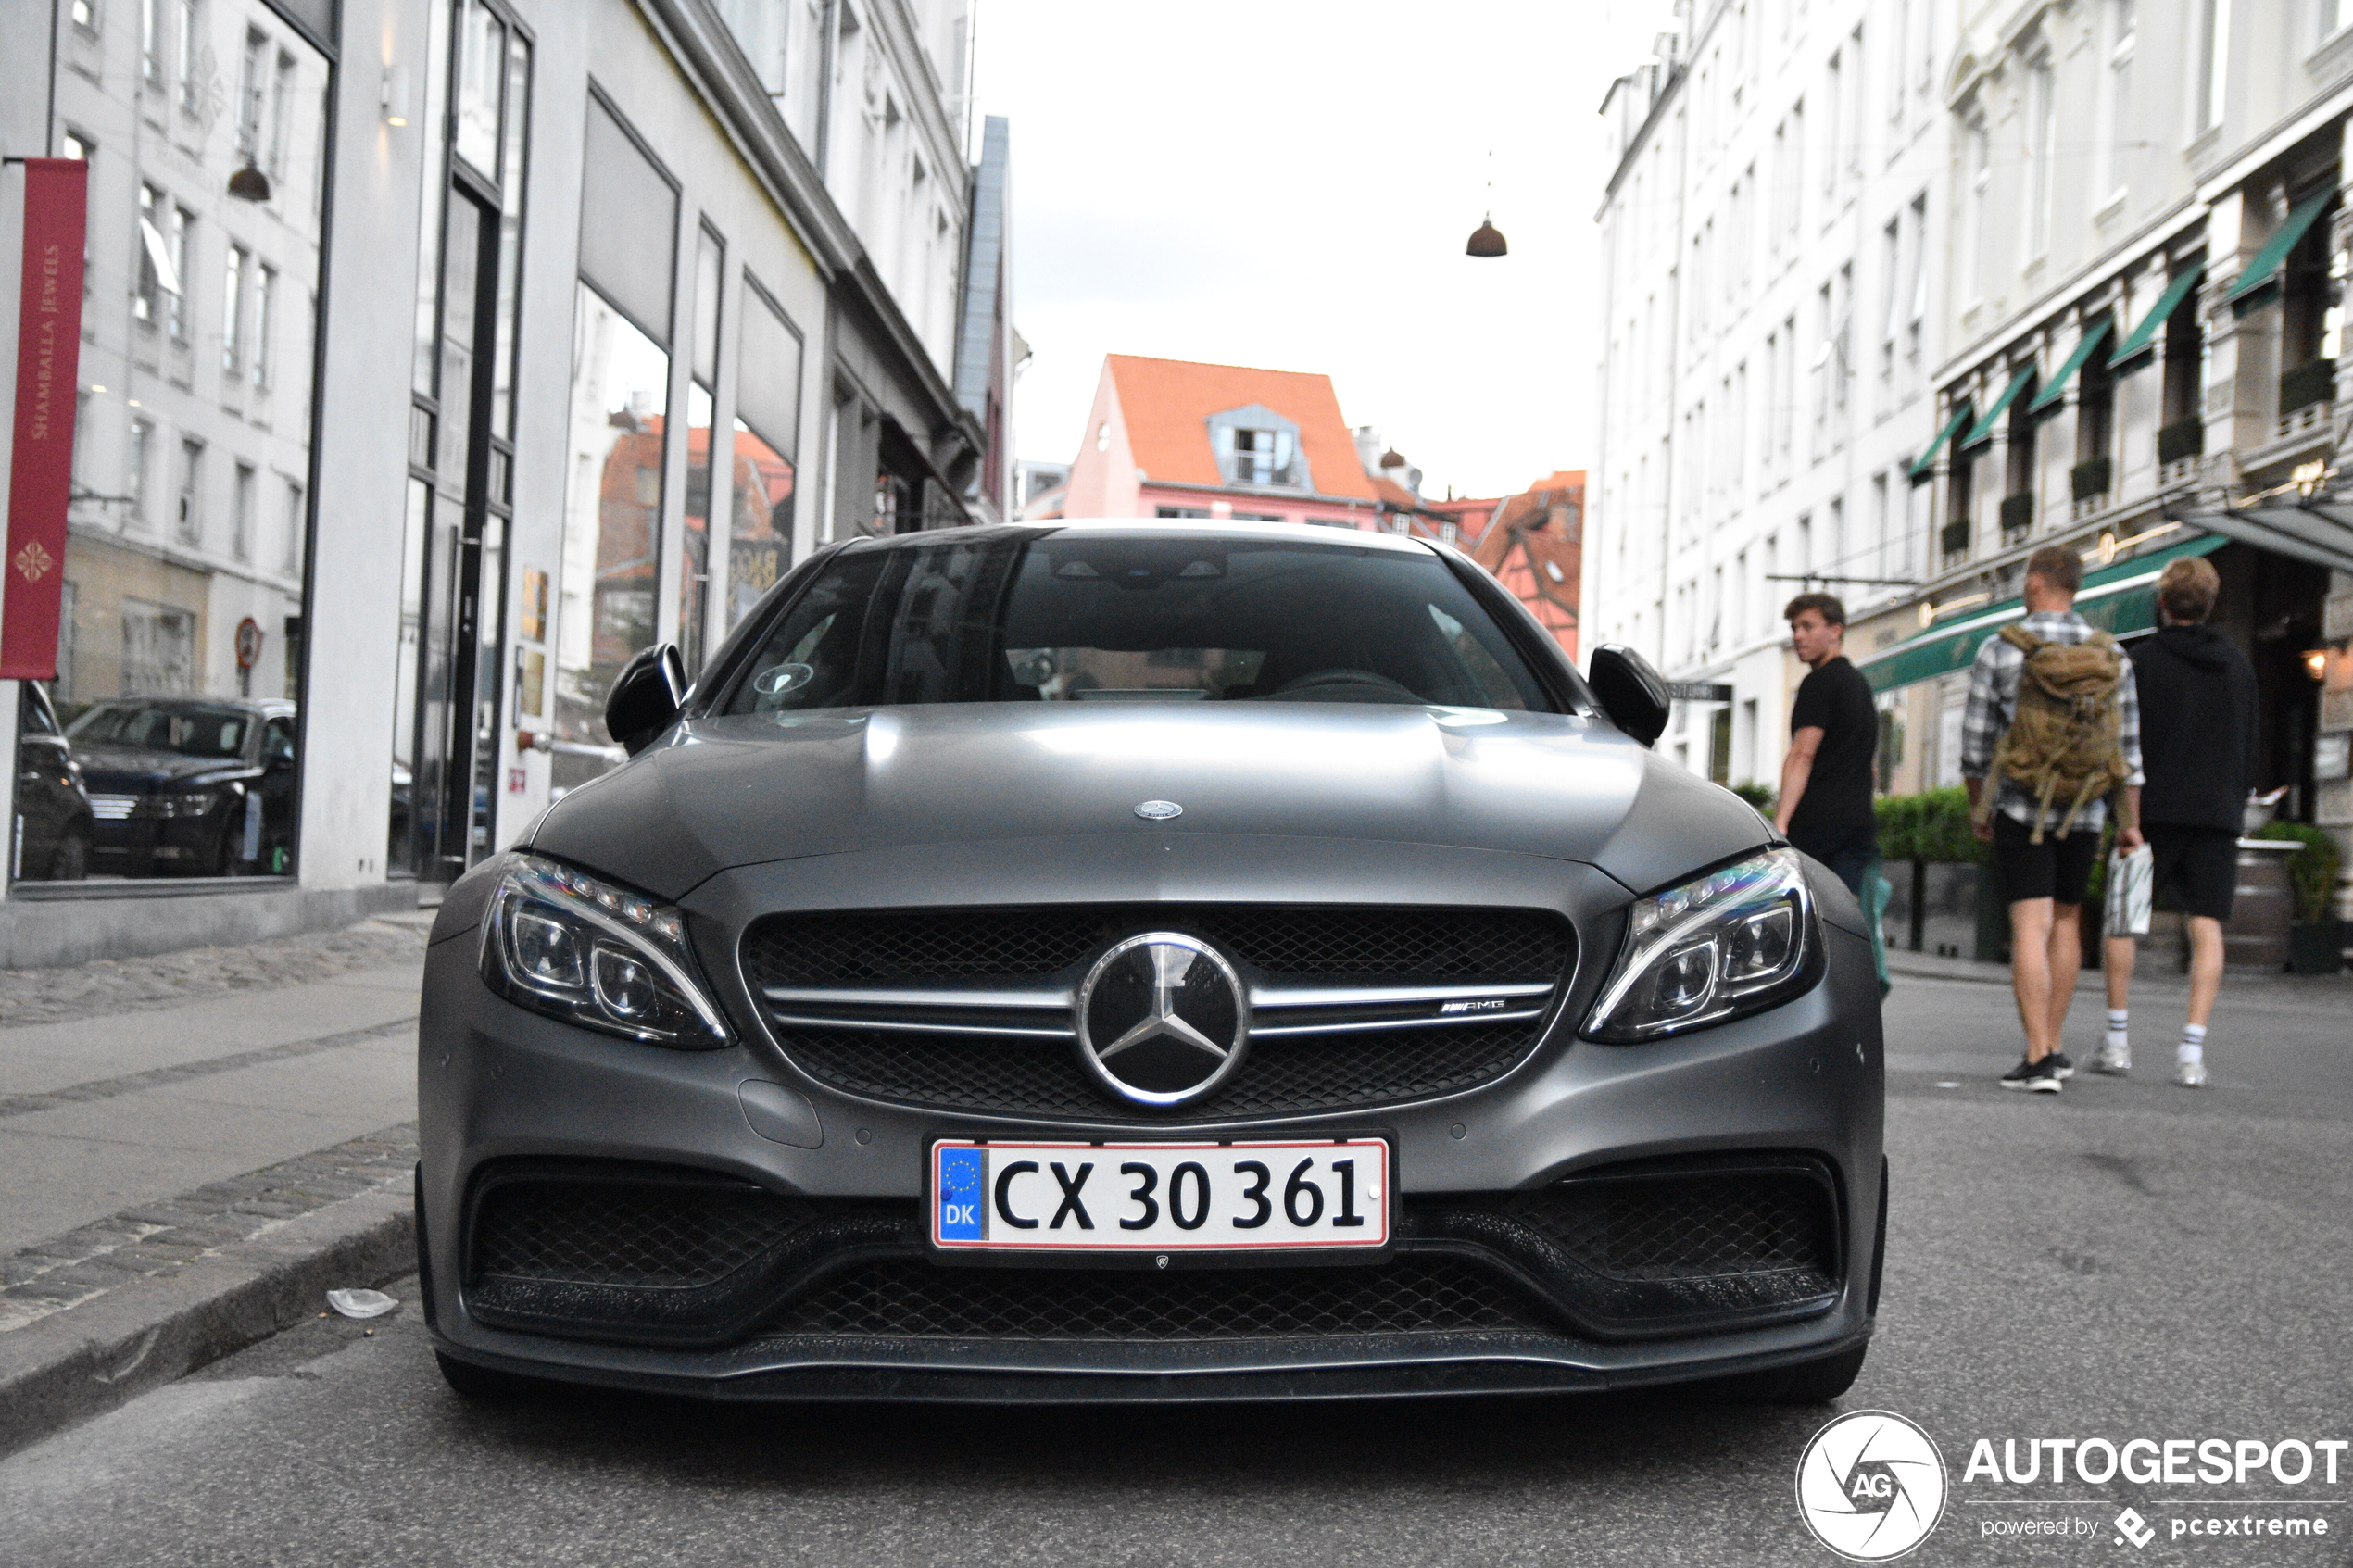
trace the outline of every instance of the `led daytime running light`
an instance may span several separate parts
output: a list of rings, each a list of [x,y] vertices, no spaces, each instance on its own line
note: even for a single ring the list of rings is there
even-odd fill
[[[514,856],[496,893],[485,931],[485,973],[495,970],[513,991],[578,1006],[592,1001],[605,1004],[607,992],[598,962],[602,947],[592,942],[581,956],[585,985],[551,986],[520,972],[511,949],[510,927],[518,918],[558,924],[568,920],[610,938],[631,960],[656,971],[717,1044],[732,1038],[725,1020],[693,972],[681,912],[552,860],[520,853]],[[567,1013],[572,1020],[644,1038],[660,1038],[661,1032],[636,1025],[606,1004],[607,1018]]]

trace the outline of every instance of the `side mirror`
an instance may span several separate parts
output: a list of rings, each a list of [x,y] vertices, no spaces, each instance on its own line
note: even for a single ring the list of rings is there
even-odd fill
[[[623,666],[610,690],[606,709],[606,724],[610,734],[634,757],[679,717],[686,687],[683,659],[675,645],[663,643],[642,651]]]
[[[1595,647],[1589,661],[1588,682],[1607,716],[1617,727],[1645,746],[1651,746],[1665,729],[1670,714],[1669,697],[1664,679],[1640,653],[1626,646],[1612,643]]]

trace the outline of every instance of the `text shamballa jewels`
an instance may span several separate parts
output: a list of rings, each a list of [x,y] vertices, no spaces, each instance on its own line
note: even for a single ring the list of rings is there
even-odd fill
[[[1998,1460],[1994,1439],[1977,1438],[1963,1475],[1963,1485],[1979,1480],[2015,1484],[2080,1482],[2097,1486],[2117,1478],[2141,1485],[2183,1486],[2338,1484],[2340,1461],[2353,1439],[2257,1438],[2002,1438]]]

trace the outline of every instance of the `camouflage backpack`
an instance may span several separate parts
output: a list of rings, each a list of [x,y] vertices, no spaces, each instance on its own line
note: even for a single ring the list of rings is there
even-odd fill
[[[2109,633],[2098,632],[2081,644],[2045,642],[2014,623],[1998,633],[2025,654],[2011,721],[1993,759],[1995,778],[2014,780],[2036,798],[2036,811],[2031,841],[2040,844],[2054,800],[2067,801],[2057,834],[2064,839],[2076,813],[2086,802],[2110,793],[2130,775],[2121,752],[2120,696],[2125,659]],[[1993,792],[1988,790],[1982,809],[1990,811]]]

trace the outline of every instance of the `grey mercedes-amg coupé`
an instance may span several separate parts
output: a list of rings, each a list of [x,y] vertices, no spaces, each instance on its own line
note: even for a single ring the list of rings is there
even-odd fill
[[[1604,646],[1583,679],[1517,599],[1458,553],[1408,539],[1311,527],[1114,521],[1013,525],[852,542],[815,553],[746,618],[690,689],[667,646],[640,657],[614,683],[608,722],[632,759],[555,804],[521,843],[454,884],[432,933],[420,1048],[419,1247],[433,1342],[453,1386],[478,1395],[553,1380],[735,1399],[1221,1399],[1586,1389],[1706,1379],[1754,1399],[1826,1399],[1856,1375],[1876,1310],[1886,1201],[1879,987],[1855,900],[1737,797],[1653,755],[1667,692],[1638,655]]]

